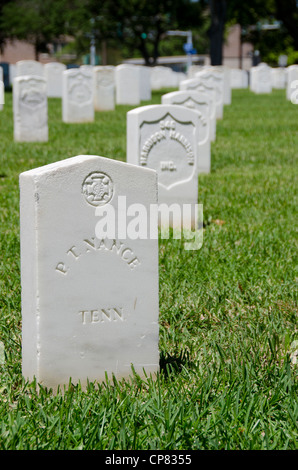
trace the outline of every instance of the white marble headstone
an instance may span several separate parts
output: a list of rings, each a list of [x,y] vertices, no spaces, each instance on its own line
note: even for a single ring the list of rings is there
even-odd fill
[[[197,172],[198,150],[198,125],[199,117],[197,112],[180,105],[152,105],[134,109],[127,113],[127,162],[147,168],[151,168],[157,171],[158,177],[158,204],[177,204],[181,207],[185,204],[193,205],[198,203],[198,181]]]
[[[74,68],[64,71],[62,74],[62,88],[63,92],[62,97],[62,118],[64,122],[69,123],[93,122],[94,118],[93,89],[93,75],[91,71],[78,68]]]
[[[264,63],[260,63],[259,65],[250,69],[250,90],[257,94],[272,93],[272,86],[271,67]]]
[[[217,69],[223,73],[224,87],[224,95],[223,102],[224,100],[224,105],[230,105],[232,102],[231,83],[231,70],[229,67],[225,66],[218,66]]]
[[[231,69],[228,67],[223,65],[219,65],[215,66],[208,65],[203,67],[202,71],[208,71],[208,70],[215,73],[216,75],[220,77],[220,80],[223,80],[223,104],[226,105],[230,105],[232,101],[231,88]]]
[[[187,75],[181,72],[173,71],[170,67],[162,66],[155,66],[151,68],[151,90],[159,90],[163,88],[178,88],[181,81],[187,79]]]
[[[151,93],[151,71],[150,67],[144,66],[139,66],[140,76],[140,97],[141,101],[150,101],[152,96]]]
[[[224,101],[224,76],[223,72],[218,70],[214,67],[213,69],[209,68],[204,69],[196,74],[196,79],[208,86],[215,88],[216,112],[216,119],[223,119]]]
[[[95,66],[94,69],[94,104],[95,110],[102,111],[109,111],[115,109],[115,66]]]
[[[141,205],[150,218],[150,205],[157,205],[157,172],[102,157],[81,155],[25,172],[20,175],[21,280],[22,284],[22,368],[24,377],[56,390],[58,386],[67,386],[70,380],[75,384],[80,382],[83,388],[91,381],[102,381],[115,375],[117,379],[127,378],[132,375],[131,365],[141,377],[145,373],[154,375],[159,369],[158,339],[159,335],[158,316],[158,238],[134,238],[125,231],[133,220],[128,212],[136,205]],[[105,212],[115,215],[115,222],[121,220],[122,228],[116,228],[116,236],[98,238],[98,222],[106,217]],[[151,226],[157,232],[157,217],[151,217]]]
[[[294,88],[292,85],[294,81],[298,81],[298,65],[292,65],[286,68],[286,77],[287,81],[286,88],[286,96],[288,100],[290,100],[295,88],[297,89],[297,86]]]
[[[175,71],[170,68],[167,69],[169,69],[167,83],[166,81],[165,87],[169,88],[173,88],[175,89],[179,87],[179,82],[180,84],[181,78],[180,73]]]
[[[171,72],[169,68],[164,66],[155,66],[151,68],[151,79],[150,77],[151,85],[151,89],[154,90],[159,90],[163,88],[169,87],[169,83],[171,82],[171,78],[170,76]]]
[[[233,68],[230,72],[231,76],[231,88],[234,89],[243,89],[248,87],[248,73],[246,70]]]
[[[44,65],[41,63],[37,61],[33,60],[22,60],[17,62],[16,63],[16,77],[31,75],[44,77]]]
[[[286,73],[285,68],[281,67],[275,67],[277,68],[272,68],[271,71],[272,88],[275,89],[285,89],[286,85]]]
[[[199,114],[198,137],[198,162],[197,169],[198,173],[209,173],[211,166],[211,151],[210,128],[210,99],[207,93],[194,90],[186,90],[184,91],[179,91],[168,93],[162,96],[162,104],[171,104],[184,106],[190,109],[196,110]]]
[[[9,84],[12,88],[14,78],[16,77],[16,64],[9,64]]]
[[[195,74],[198,72],[203,70],[203,66],[201,65],[192,65],[188,68],[187,73],[187,77],[184,79],[190,79],[195,78]]]
[[[224,94],[223,99],[224,105],[228,105],[232,103],[232,98],[231,77],[231,70],[230,68],[225,66],[226,65],[218,65],[220,66],[216,66],[216,70],[217,70],[223,74],[224,90]]]
[[[90,74],[94,74],[93,73],[95,66],[90,64],[84,64],[79,67],[82,70],[88,71]]]
[[[182,91],[186,90],[207,93],[210,100],[210,137],[211,141],[216,141],[216,92],[214,86],[208,85],[202,81],[196,78],[190,79],[182,81],[179,86],[179,90]]]
[[[53,97],[62,98],[62,73],[66,70],[66,66],[64,64],[57,62],[52,62],[44,65],[44,75],[47,82],[47,93],[48,97]]]
[[[254,66],[249,69],[249,88],[251,92],[253,92],[255,91],[256,83],[256,76],[255,71],[256,67]]]
[[[23,142],[36,141],[48,141],[48,113],[46,80],[38,76],[21,76],[14,79],[13,88],[13,105],[14,127],[14,137],[15,141]]]
[[[115,70],[116,92],[116,103],[120,105],[139,105],[141,100],[140,72],[140,67],[135,65],[123,64],[116,66]]]

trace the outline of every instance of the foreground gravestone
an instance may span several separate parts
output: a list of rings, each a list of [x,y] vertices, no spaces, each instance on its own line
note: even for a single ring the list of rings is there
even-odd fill
[[[14,127],[14,137],[15,141],[23,142],[38,141],[48,141],[48,113],[46,80],[38,76],[21,76],[14,79],[13,90],[13,105]]]
[[[157,182],[156,172],[97,156],[78,156],[22,173],[20,177],[21,278],[22,282],[22,363],[23,375],[30,381],[35,377],[42,385],[55,390],[61,386],[80,382],[83,388],[91,381],[104,381],[106,377],[127,378],[132,374],[132,364],[138,375],[155,374],[159,369],[158,328],[158,238],[135,238],[128,233],[129,224],[128,209],[142,205],[149,219],[150,206],[156,204]],[[98,229],[99,218],[98,210],[114,215],[116,222],[121,220],[122,228],[116,228],[116,236],[102,236]],[[150,216],[150,222],[157,233],[157,218]]]
[[[61,98],[62,96],[62,74],[66,69],[66,65],[58,62],[53,62],[44,65],[44,75],[47,82],[47,93],[48,97],[52,97]]]
[[[109,111],[115,109],[115,67],[111,66],[94,66],[94,81],[93,79],[94,86],[94,106],[95,110],[102,111]]]
[[[197,172],[198,150],[198,125],[199,117],[197,112],[179,105],[152,105],[134,109],[127,113],[127,161],[132,164],[156,170],[158,177],[158,203],[169,205],[177,203],[183,211],[183,203],[192,206],[198,202],[198,181]],[[191,214],[189,223],[193,222]]]
[[[62,116],[63,122],[70,123],[77,123],[90,122],[94,121],[93,87],[93,74],[88,70],[83,70],[80,68],[73,68],[63,72],[62,77]]]
[[[140,67],[134,65],[123,64],[116,66],[115,70],[116,90],[116,103],[120,105],[136,105],[140,104],[141,98],[140,73]]]
[[[208,85],[202,81],[196,78],[190,79],[182,81],[179,86],[179,90],[182,91],[187,90],[192,91],[196,91],[202,93],[206,93],[210,101],[210,137],[211,141],[215,141],[216,137],[216,93],[215,89],[212,85]]]
[[[44,77],[44,68],[43,64],[37,61],[33,60],[23,60],[16,62],[16,75],[17,77],[31,75]]]
[[[190,109],[197,110],[199,118],[198,125],[198,156],[197,173],[209,173],[211,166],[211,151],[210,128],[210,99],[207,93],[190,90],[183,91],[180,91],[168,93],[162,96],[162,104],[171,104],[185,106]]]

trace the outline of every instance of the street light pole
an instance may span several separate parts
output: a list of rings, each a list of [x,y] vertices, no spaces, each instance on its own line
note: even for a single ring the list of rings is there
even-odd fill
[[[192,63],[192,55],[191,51],[193,47],[192,40],[192,31],[178,31],[180,30],[174,31],[170,30],[165,33],[169,36],[182,36],[187,37],[187,70],[191,67]]]
[[[189,31],[187,33],[187,44],[189,45],[189,49],[192,49],[193,45],[192,44],[192,33],[193,32]],[[187,70],[189,70],[192,65],[192,56],[191,52],[188,52],[187,55]]]

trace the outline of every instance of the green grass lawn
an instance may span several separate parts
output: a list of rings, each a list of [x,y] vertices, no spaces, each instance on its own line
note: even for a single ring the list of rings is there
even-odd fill
[[[217,123],[217,139],[212,145],[212,170],[209,175],[199,175],[199,201],[204,207],[204,243],[199,251],[185,251],[181,240],[160,240],[160,373],[156,380],[135,377],[130,381],[90,384],[87,391],[82,391],[79,386],[71,386],[67,392],[55,395],[41,387],[24,382],[21,372],[21,333],[19,223],[19,173],[43,165],[80,154],[98,155],[126,161],[126,113],[131,107],[120,106],[113,112],[96,113],[95,122],[90,124],[65,124],[61,122],[61,100],[49,99],[49,143],[13,143],[12,96],[7,92],[4,110],[0,112],[0,248],[1,252],[0,269],[0,345],[5,347],[0,351],[0,449],[43,449],[54,450],[79,449],[206,450],[297,449],[297,366],[293,358],[297,336],[296,283],[295,272],[296,260],[296,170],[298,150],[298,107],[285,99],[285,92],[278,90],[269,95],[254,95],[248,90],[233,90],[232,105],[224,108],[224,119]],[[160,104],[162,92],[154,92],[151,103]]]

